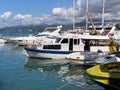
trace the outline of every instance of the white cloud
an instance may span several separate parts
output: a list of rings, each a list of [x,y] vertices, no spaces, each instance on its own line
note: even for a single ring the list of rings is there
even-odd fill
[[[76,0],[76,5],[75,5],[79,10],[81,7],[81,0]]]
[[[62,17],[68,16],[72,16],[73,15],[72,11],[73,13],[73,8],[66,9],[64,8],[53,8],[52,13],[54,14],[52,15],[64,16]]]
[[[12,14],[12,12],[8,11],[6,12],[5,12],[1,15],[0,16],[1,19],[8,19]]]
[[[60,15],[63,10],[65,11],[64,8],[54,8],[52,11],[52,13],[56,15]]]
[[[44,15],[40,17],[34,17],[30,14],[18,14],[13,16],[12,13],[13,12],[8,11],[3,13],[3,14],[0,15],[0,26],[4,27],[7,26],[25,25],[34,24],[34,25],[39,24],[43,24],[41,23],[48,24],[65,24],[72,23],[73,19],[73,8],[72,6],[68,8],[62,7],[56,7],[51,10],[52,14],[50,15]],[[119,9],[120,7],[119,3],[120,5],[120,0],[114,0],[114,3],[113,0],[106,0],[105,7],[105,20],[110,20],[112,19],[117,20],[119,19],[120,21],[120,13]],[[88,0],[89,2],[89,10],[91,15],[93,19],[101,18],[102,10],[102,0]],[[83,22],[81,21],[85,20],[86,3],[86,0],[77,0],[76,4],[75,17],[76,22]]]
[[[18,20],[21,19],[25,20],[26,19],[31,19],[32,17],[32,15],[30,14],[23,15],[21,14],[16,14],[18,15],[14,16],[14,19]]]
[[[18,23],[16,24],[25,25],[32,24],[33,23],[32,20],[32,15],[30,14],[21,15],[23,14],[18,14],[13,17],[14,22]]]

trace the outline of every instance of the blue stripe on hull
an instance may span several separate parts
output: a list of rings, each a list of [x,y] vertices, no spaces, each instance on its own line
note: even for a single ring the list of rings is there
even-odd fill
[[[59,51],[49,50],[51,51],[47,50],[39,50],[31,48],[25,48],[26,51],[30,51],[39,53],[43,53],[56,54],[69,54],[73,52],[71,51]]]

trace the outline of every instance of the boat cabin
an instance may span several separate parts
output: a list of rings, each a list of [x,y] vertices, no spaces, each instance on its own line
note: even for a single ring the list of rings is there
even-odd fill
[[[56,50],[69,51],[84,51],[84,45],[80,38],[57,38],[56,41],[56,43],[48,45],[43,45],[43,49],[50,49],[53,50],[51,49]]]
[[[70,37],[56,38],[56,42],[52,44],[53,43],[49,44],[43,45],[42,49],[47,50],[51,50],[66,51],[74,51],[72,52],[77,51],[83,51],[92,52],[90,51],[97,52],[99,50],[103,51],[107,51],[105,52],[109,51],[109,45],[108,47],[109,39],[107,36],[94,36],[88,35],[90,36],[84,36],[74,37]]]
[[[107,52],[109,51],[109,44],[108,46],[109,42],[109,37],[107,36],[87,36],[89,37],[84,36],[86,37],[81,37],[82,41],[82,43],[83,41],[85,46],[84,47],[84,51],[97,52],[100,50],[100,51]]]

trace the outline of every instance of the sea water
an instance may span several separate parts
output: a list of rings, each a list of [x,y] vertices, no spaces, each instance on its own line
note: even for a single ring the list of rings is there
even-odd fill
[[[0,44],[0,90],[104,90],[104,88],[103,88],[91,80],[87,74],[86,73],[86,69],[90,67],[88,66],[77,66],[70,64],[68,60],[56,60],[42,59],[28,58],[26,57],[26,53],[24,49],[24,47],[18,46],[15,45],[10,43],[11,44]],[[25,36],[29,34],[35,34],[32,32],[13,32],[5,33],[7,32],[2,32],[2,34],[4,37],[8,37]]]
[[[0,90],[104,90],[103,88],[91,80],[86,73],[86,69],[90,67],[86,66],[75,66],[70,64],[68,60],[56,60],[42,59],[28,58],[26,57],[26,53],[24,49],[24,47],[17,46],[13,44],[4,44],[0,45]]]

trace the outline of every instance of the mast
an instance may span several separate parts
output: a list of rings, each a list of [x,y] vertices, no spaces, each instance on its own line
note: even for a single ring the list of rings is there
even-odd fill
[[[75,28],[75,0],[73,0],[73,31]]]
[[[103,0],[102,7],[102,28],[104,25],[104,13],[105,9],[104,11],[105,5],[105,0]]]
[[[86,31],[88,27],[88,0],[86,0]]]

